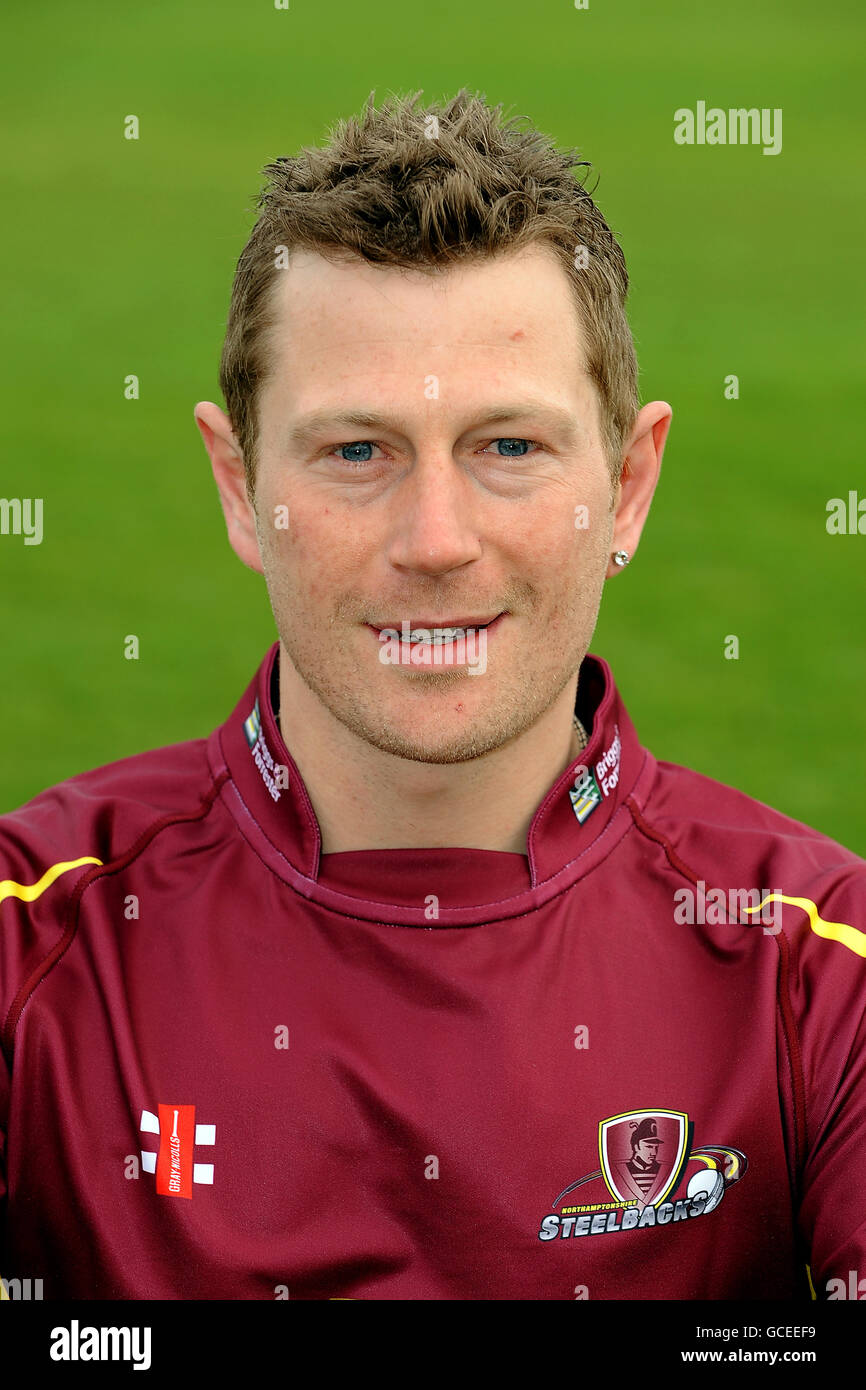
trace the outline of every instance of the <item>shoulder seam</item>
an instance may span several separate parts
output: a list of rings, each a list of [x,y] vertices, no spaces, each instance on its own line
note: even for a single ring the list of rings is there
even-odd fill
[[[807,1143],[806,1101],[801,1049],[796,1023],[790,999],[789,978],[790,956],[788,942],[783,932],[779,932],[774,938],[780,955],[780,966],[777,984],[777,998],[788,1050],[788,1062],[791,1080],[795,1122],[794,1131],[794,1156],[797,1191],[795,1195],[796,1204],[799,1205],[800,1177],[805,1158]]]
[[[690,869],[679,856],[670,842],[660,831],[655,829],[644,817],[633,798],[630,796],[625,799],[625,804],[629,810],[636,827],[644,836],[660,846],[664,851],[672,867],[697,886],[699,879],[698,875]]]
[[[142,832],[130,848],[122,855],[104,864],[97,864],[81,875],[67,903],[64,918],[64,929],[61,937],[29,974],[13,999],[0,1030],[0,1045],[11,1069],[14,1047],[14,1036],[23,1008],[37,987],[63,956],[73,940],[77,930],[80,901],[86,888],[97,879],[125,868],[137,858],[160,831],[172,825],[191,822],[203,818],[208,814],[230,774],[227,769],[218,775],[205,799],[191,812],[163,814]]]

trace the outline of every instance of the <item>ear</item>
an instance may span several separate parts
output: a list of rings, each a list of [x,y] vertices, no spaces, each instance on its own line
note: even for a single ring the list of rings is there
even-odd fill
[[[665,445],[672,417],[672,408],[667,402],[656,401],[647,404],[639,412],[625,448],[622,475],[617,488],[615,507],[616,511],[610,551],[625,550],[631,559],[636,552],[658,479]],[[608,578],[621,572],[621,568],[610,559],[606,574]]]
[[[243,563],[258,573],[264,574],[258,543],[255,513],[246,491],[246,478],[243,455],[232,430],[231,424],[224,411],[212,402],[201,402],[195,406],[194,416],[208,453],[224,514],[230,544]]]

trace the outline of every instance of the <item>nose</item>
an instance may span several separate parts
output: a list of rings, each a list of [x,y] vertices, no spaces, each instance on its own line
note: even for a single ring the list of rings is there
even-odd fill
[[[435,576],[460,568],[481,556],[482,548],[478,526],[482,503],[477,488],[446,451],[437,449],[417,458],[413,466],[388,496],[392,514],[388,531],[387,558],[394,567]]]

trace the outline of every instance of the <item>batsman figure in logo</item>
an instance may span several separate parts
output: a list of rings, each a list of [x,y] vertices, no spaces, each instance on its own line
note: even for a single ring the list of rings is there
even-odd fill
[[[602,1175],[610,1193],[619,1201],[635,1200],[638,1206],[657,1205],[677,1187],[690,1152],[693,1127],[684,1113],[673,1111],[632,1112],[603,1121],[599,1126],[599,1150]]]

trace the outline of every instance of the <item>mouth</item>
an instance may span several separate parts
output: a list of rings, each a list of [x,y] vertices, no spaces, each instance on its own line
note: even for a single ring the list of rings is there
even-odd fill
[[[366,624],[376,639],[379,650],[379,660],[385,663],[420,669],[461,667],[468,663],[475,669],[486,669],[487,643],[499,640],[496,636],[508,615],[506,610],[480,621],[476,619],[461,621],[453,618],[439,619],[429,622],[415,620],[411,626],[407,620],[382,627]],[[383,634],[387,629],[397,634],[396,655],[393,647],[388,655]],[[483,666],[478,664],[479,655],[483,657]]]

